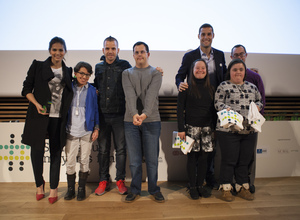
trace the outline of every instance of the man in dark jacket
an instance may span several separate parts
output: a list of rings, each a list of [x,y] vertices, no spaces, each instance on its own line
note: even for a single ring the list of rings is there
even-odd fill
[[[98,101],[100,118],[100,132],[98,140],[99,148],[98,158],[99,164],[99,168],[100,182],[98,187],[95,191],[95,195],[103,195],[110,186],[110,179],[109,168],[110,160],[111,138],[111,134],[113,134],[114,145],[116,152],[116,184],[120,194],[126,194],[128,190],[124,183],[125,178],[126,148],[124,128],[125,101],[125,97],[122,85],[122,72],[126,69],[131,67],[128,61],[119,59],[118,54],[119,53],[118,42],[114,37],[109,36],[104,41],[102,50],[104,55],[101,58],[102,62],[96,64],[94,84],[98,91]]]
[[[185,79],[189,76],[191,66],[194,61],[201,58],[205,60],[208,65],[208,70],[210,78],[211,85],[213,85],[215,90],[219,84],[224,81],[227,69],[226,67],[224,54],[223,51],[218,50],[212,47],[212,43],[214,36],[214,32],[213,28],[210,24],[204,23],[199,29],[198,39],[200,40],[200,46],[196,49],[186,53],[183,58],[181,65],[176,76],[176,83],[177,87],[187,87],[187,83],[183,83]]]

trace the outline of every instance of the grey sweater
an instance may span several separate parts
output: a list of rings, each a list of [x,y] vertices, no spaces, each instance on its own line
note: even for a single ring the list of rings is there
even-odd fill
[[[133,122],[133,116],[136,114],[140,114],[144,113],[147,117],[143,122],[151,122],[160,121],[160,116],[158,108],[159,103],[158,98],[159,90],[161,86],[162,80],[162,74],[153,67],[149,65],[148,67],[144,68],[138,68],[134,67],[124,70],[122,74],[122,81],[123,89],[125,94],[126,106],[126,110],[124,118],[124,121],[129,122]]]

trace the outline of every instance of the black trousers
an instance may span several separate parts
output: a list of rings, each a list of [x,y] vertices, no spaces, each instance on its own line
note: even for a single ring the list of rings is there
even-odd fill
[[[48,129],[47,127],[49,138],[49,146],[50,156],[50,188],[55,190],[58,186],[60,173],[62,147],[60,145],[60,128],[61,122],[60,118],[49,118]],[[36,187],[38,187],[42,185],[44,181],[43,175],[44,155],[45,150],[45,146],[31,146],[31,160],[35,179]]]
[[[232,184],[233,180],[234,175],[237,184],[241,185],[245,183],[249,183],[248,172],[249,163],[253,157],[254,151],[257,141],[257,133],[247,134],[237,134],[225,132],[217,132],[217,137],[220,145],[222,161],[221,163],[220,180],[220,184]]]
[[[192,151],[186,156],[188,156],[187,163],[187,170],[189,181],[190,187],[201,186],[203,185],[206,174],[207,166],[207,158],[209,153],[204,152],[201,148],[201,150],[200,152],[196,152]]]

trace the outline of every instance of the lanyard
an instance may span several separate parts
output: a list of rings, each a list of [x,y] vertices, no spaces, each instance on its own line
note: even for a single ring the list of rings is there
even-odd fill
[[[79,102],[81,101],[79,101],[81,93],[82,93],[84,86],[79,90],[77,88],[77,101],[76,105],[75,114],[77,117],[79,114]]]

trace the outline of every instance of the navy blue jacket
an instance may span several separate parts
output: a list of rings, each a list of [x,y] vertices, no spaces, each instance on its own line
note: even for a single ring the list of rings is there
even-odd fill
[[[200,48],[199,47],[196,49],[186,53],[183,57],[181,65],[176,76],[176,84],[178,88],[179,84],[185,80],[185,78],[188,78],[191,70],[191,66],[194,61],[201,58]],[[219,86],[218,85],[225,80],[226,73],[227,71],[227,66],[226,68],[224,53],[221,51],[214,48],[212,48],[213,51],[215,64],[216,70],[217,80],[216,78],[217,85],[213,85],[215,86]]]

